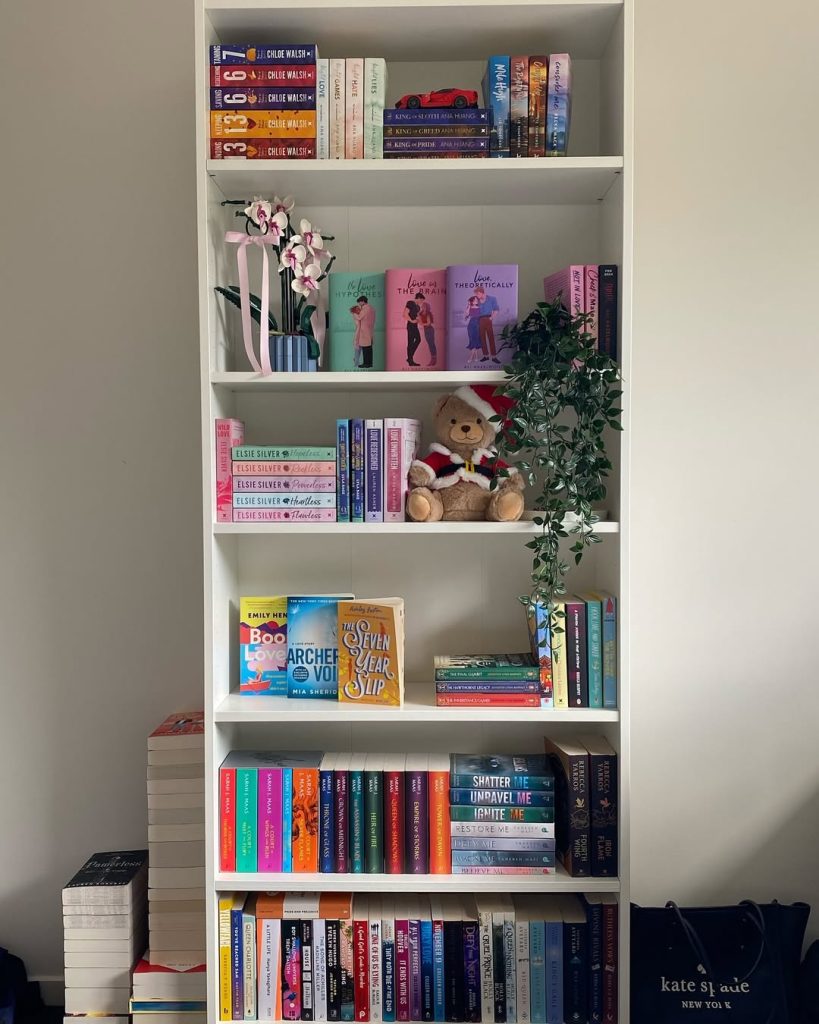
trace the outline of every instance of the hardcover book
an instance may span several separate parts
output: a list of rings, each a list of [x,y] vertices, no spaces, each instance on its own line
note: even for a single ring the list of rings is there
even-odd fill
[[[548,791],[554,791],[554,774],[547,755],[490,755],[452,754],[450,762],[450,786],[454,789],[464,788],[485,789],[514,789]]]
[[[397,706],[403,704],[404,603],[402,598],[387,598],[370,601],[338,601],[338,637],[339,641],[338,698],[340,702]]]
[[[338,699],[338,685],[337,606],[339,599],[352,595],[326,596],[322,595],[288,597],[287,621],[288,625],[287,679],[288,697]]]
[[[329,278],[329,344],[330,366],[331,371],[385,370],[386,355],[385,275],[381,273],[330,273]]]
[[[510,156],[514,158],[529,156],[528,148],[529,132],[528,124],[529,110],[529,56],[512,56],[510,60]]]
[[[561,304],[573,317],[585,313],[585,265],[570,265],[544,278],[544,296],[547,302],[553,304],[559,300]]]
[[[238,88],[247,87],[257,88],[270,87],[311,87],[317,85],[316,64],[279,64],[267,65],[245,64],[232,64],[228,65],[210,65],[210,87]]]
[[[148,859],[148,850],[133,850],[129,851],[103,852],[93,854],[63,888],[63,906],[76,905],[90,899],[90,891],[96,889],[114,889],[130,893],[138,887],[137,879],[146,872]],[[117,897],[105,895],[105,902],[113,905],[118,901]]]
[[[618,358],[618,267],[614,264],[599,265],[598,271],[599,313],[598,346],[600,351],[615,360]]]
[[[446,345],[446,271],[442,269],[394,268],[387,270],[385,276],[387,369],[391,371],[411,371],[435,368],[446,369],[445,355]]]
[[[510,157],[510,57],[497,55],[489,58],[486,71],[482,81],[484,103],[490,114],[491,128],[491,156],[497,158]]]
[[[270,139],[316,139],[316,115],[314,110],[253,110],[251,114],[244,111],[210,111],[210,130],[212,139],[245,140],[253,138]]]
[[[383,155],[383,119],[385,104],[387,71],[385,58],[369,58],[365,58],[364,76],[364,159],[381,159]]]
[[[588,876],[591,870],[590,847],[591,841],[590,822],[589,758],[587,748],[576,739],[569,737],[559,741],[548,738],[544,740],[545,748],[555,768],[557,804],[558,810],[556,825],[557,857],[568,873],[574,877]]]
[[[447,368],[451,370],[492,370],[511,359],[513,352],[512,342],[502,337],[504,328],[516,323],[518,312],[518,265],[496,265],[482,264],[451,266],[447,268]]]
[[[596,877],[616,877],[618,868],[618,779],[617,754],[604,737],[584,734],[580,739],[589,752],[589,789],[591,828],[591,874]]]
[[[287,696],[287,596],[272,597],[241,597],[240,604],[239,650],[240,654],[240,692],[247,694],[265,694],[279,696]]]
[[[571,60],[568,53],[549,55],[548,89],[546,127],[546,156],[563,156],[567,155],[571,115]]]
[[[346,90],[345,95],[346,107],[345,130],[345,158],[350,159],[362,159],[364,155],[364,58],[346,58]]]
[[[543,55],[529,57],[528,126],[529,141],[528,152],[529,157],[542,157],[546,155],[545,135],[546,113],[548,86],[548,57]]]

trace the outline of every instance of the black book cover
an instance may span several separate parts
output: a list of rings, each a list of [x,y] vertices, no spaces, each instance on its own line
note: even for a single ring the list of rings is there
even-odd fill
[[[585,746],[571,740],[559,742],[546,738],[545,746],[551,757],[555,772],[556,798],[555,831],[557,856],[570,876],[577,877],[589,876],[591,870],[590,852],[591,838],[590,825],[589,756]]]
[[[564,913],[563,932],[563,972],[564,1020],[565,1024],[587,1024],[589,1007],[588,992],[589,965],[588,946],[588,929],[583,909],[576,897],[567,897],[567,902],[577,913]]]
[[[504,924],[492,924],[493,970],[493,985],[494,1019],[495,1024],[506,1024],[507,1017],[506,1008],[506,966],[504,944]]]
[[[65,888],[76,888],[126,886],[134,879],[147,863],[148,851],[144,850],[101,852],[93,854],[67,884]]]
[[[584,898],[588,928],[588,961],[589,969],[588,1018],[589,1024],[602,1024],[603,1014],[603,907],[601,902],[594,902],[593,895],[590,901]]]
[[[568,597],[565,601],[565,634],[567,657],[568,683],[568,698],[570,707],[589,707],[587,654],[586,613],[585,602],[575,597]]]
[[[340,928],[338,920],[327,920],[325,925],[326,933],[328,1021],[341,1021],[341,976],[340,953]]]
[[[290,1005],[297,1004],[301,996],[301,986],[300,977],[288,977],[287,965],[294,966],[297,962],[293,954],[293,949],[299,949],[301,932],[298,920],[288,919],[283,919],[281,927],[281,975],[283,1007]],[[283,1014],[286,1020],[289,1012],[283,1009]]]
[[[615,360],[618,358],[618,269],[617,265],[599,265],[598,287],[599,291],[598,308],[598,345],[599,351]]]
[[[478,923],[473,920],[463,921],[462,929],[463,937],[464,990],[464,1019],[471,1024],[480,1024],[482,1011],[481,1000],[479,944],[479,934]]]
[[[593,876],[616,877],[618,872],[618,821],[617,804],[618,782],[617,755],[602,738],[594,737],[586,741],[589,751],[591,834],[591,872]]]
[[[444,967],[445,989],[445,1017],[447,1022],[464,1022],[464,995],[463,948],[462,922],[445,920],[443,925],[444,929]]]
[[[313,929],[311,920],[301,920],[300,924],[301,942],[301,965],[302,969],[301,982],[301,1021],[313,1021],[314,1017],[313,984],[314,967],[313,962]]]

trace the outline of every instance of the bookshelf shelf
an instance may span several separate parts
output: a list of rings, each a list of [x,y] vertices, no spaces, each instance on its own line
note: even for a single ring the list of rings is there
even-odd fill
[[[333,536],[373,536],[396,535],[407,537],[441,534],[453,536],[470,535],[518,536],[536,533],[540,528],[530,521],[521,520],[513,523],[476,522],[402,523],[345,523],[329,522],[323,523],[285,522],[263,523],[215,523],[212,528],[215,535],[294,535],[299,534]],[[619,530],[619,524],[611,520],[596,524],[595,532],[601,534],[616,534]]]
[[[308,392],[318,393],[329,392],[379,393],[390,392],[442,392],[470,383],[501,384],[505,378],[503,371],[487,371],[481,374],[458,371],[434,371],[413,373],[377,371],[359,372],[275,373],[266,376],[253,372],[224,372],[211,374],[211,383],[214,389],[232,393],[250,394]]]

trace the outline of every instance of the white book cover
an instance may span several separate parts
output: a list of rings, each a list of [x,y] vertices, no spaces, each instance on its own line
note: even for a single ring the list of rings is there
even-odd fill
[[[346,83],[345,102],[346,108],[345,125],[346,129],[345,142],[345,158],[350,159],[363,159],[364,155],[364,58],[346,58]]]
[[[174,969],[189,968],[200,965],[206,961],[207,956],[204,940],[197,949],[185,950],[151,950],[145,957],[149,964],[169,967]]]
[[[151,933],[155,931],[183,931],[204,927],[205,919],[204,913],[161,913],[149,915],[149,929]]]
[[[204,791],[192,793],[148,794],[147,801],[149,810],[160,808],[204,808],[205,798]]]
[[[135,955],[132,950],[118,951],[110,951],[105,943],[106,948],[93,952],[89,951],[73,952],[68,951],[64,952],[64,967],[69,968],[111,968],[130,969],[134,963]]]
[[[150,869],[175,868],[193,868],[204,867],[205,861],[204,841],[181,841],[179,842],[167,842],[149,843],[149,857]]]
[[[330,155],[329,132],[329,82],[330,78],[329,63],[328,58],[321,58],[317,60],[316,73],[316,105],[317,139],[316,155],[317,159],[328,159]]]
[[[191,824],[161,825],[148,825],[148,837],[149,843],[199,841],[204,843],[205,835],[205,828],[204,823],[195,823]]]
[[[161,780],[176,780],[198,778],[204,777],[204,763],[181,765],[148,765],[146,773],[146,780],[152,781]]]
[[[129,1010],[130,987],[120,988],[66,988],[65,993],[65,1013],[70,1014],[127,1014]]]
[[[344,159],[345,155],[346,117],[346,75],[345,60],[341,58],[332,58],[329,62],[329,154],[331,159]]]
[[[204,794],[205,784],[204,775],[197,778],[168,780],[147,780],[147,791],[149,796],[177,794]]]
[[[121,988],[130,986],[130,965],[123,967],[66,967],[64,973],[65,987],[70,988]]]
[[[65,938],[63,945],[65,956],[75,954],[84,956],[101,954],[124,955],[131,957],[132,964],[144,949],[140,932],[123,939],[88,938],[72,939]]]
[[[200,928],[174,931],[152,931],[151,936],[151,951],[159,951],[186,950],[204,948],[206,936],[205,927]]]
[[[199,747],[176,749],[152,750],[148,752],[148,765],[185,765],[204,764],[205,756],[204,745]]]
[[[256,1020],[256,923],[255,914],[251,912],[244,912],[242,916],[242,968],[244,995],[244,1020]]]
[[[450,822],[450,836],[466,836],[496,838],[504,838],[555,839],[554,823],[502,822]]]
[[[195,886],[193,887],[169,887],[160,889],[156,888],[149,889],[148,895],[149,905],[149,909],[153,909],[150,904],[160,902],[167,902],[201,900],[205,899],[204,886]]]
[[[279,953],[281,933],[281,920],[264,918],[260,921],[260,944],[257,957],[258,993],[257,1011],[259,1020],[271,1021],[276,1019],[276,983],[279,967]]]
[[[149,888],[164,888],[175,889],[205,886],[205,866],[184,866],[182,867],[149,868]]]
[[[369,1002],[370,1006],[370,1024],[380,1024],[382,1018],[382,900],[380,895],[374,894],[369,897],[368,922],[369,980],[370,988]]]
[[[366,58],[364,71],[365,87],[364,124],[364,159],[383,159],[383,118],[386,95],[386,81],[387,73],[385,58]]]
[[[314,1021],[319,1022],[326,1022],[328,1018],[327,991],[326,934],[326,921],[321,918],[315,918],[313,922],[314,979]]]
[[[107,1015],[95,1014],[93,1018],[93,1024],[130,1024],[130,1019],[128,1015]],[[77,1020],[75,1016],[65,1016],[63,1019],[63,1024],[78,1024]],[[163,1024],[177,1024],[174,1021],[168,1020]],[[152,1022],[144,1021],[143,1024],[152,1024]],[[187,1024],[196,1024],[192,1020]],[[203,1020],[201,1024],[206,1024]]]
[[[152,808],[148,810],[148,821],[149,827],[153,825],[162,826],[169,826],[195,824],[204,825],[205,819],[204,801],[202,806],[189,808]]]

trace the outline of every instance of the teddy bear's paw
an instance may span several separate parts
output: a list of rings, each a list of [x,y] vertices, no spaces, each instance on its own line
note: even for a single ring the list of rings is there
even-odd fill
[[[417,522],[428,522],[439,521],[443,514],[443,508],[440,497],[427,488],[418,488],[410,493],[407,500],[407,513],[410,519]]]
[[[519,520],[524,510],[524,500],[522,495],[518,490],[506,489],[495,496],[489,508],[487,518],[500,522],[510,522]]]

